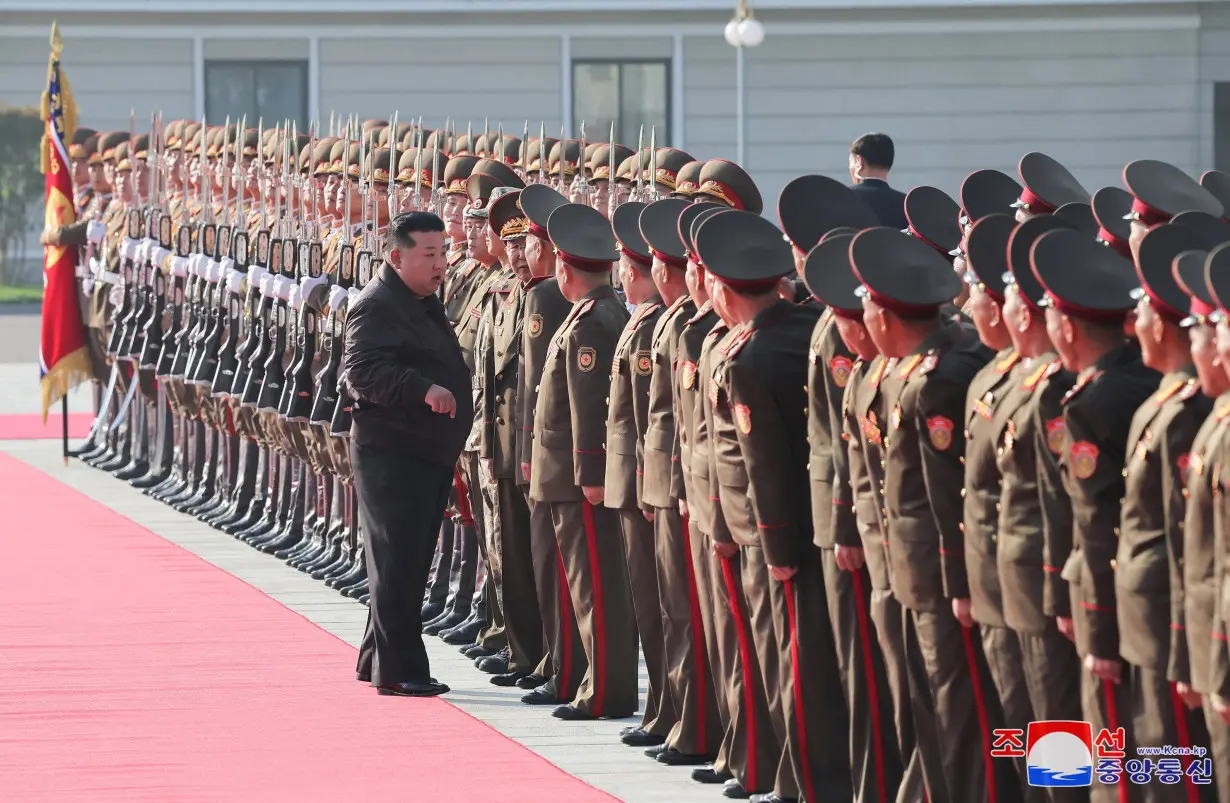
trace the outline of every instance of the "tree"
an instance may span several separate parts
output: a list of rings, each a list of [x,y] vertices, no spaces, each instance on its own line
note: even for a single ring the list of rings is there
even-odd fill
[[[25,246],[28,236],[42,221],[38,202],[44,194],[44,177],[40,170],[40,141],[44,127],[37,108],[0,107],[0,283],[6,283],[13,269],[25,257]]]

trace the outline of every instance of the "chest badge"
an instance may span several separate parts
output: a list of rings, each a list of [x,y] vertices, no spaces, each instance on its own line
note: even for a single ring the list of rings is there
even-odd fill
[[[577,356],[578,368],[583,372],[589,372],[593,370],[596,362],[596,351],[591,347],[581,347],[578,351]]]
[[[830,361],[829,368],[835,385],[840,388],[845,388],[848,382],[852,367],[852,360],[843,356],[835,356]]]
[[[1006,431],[1004,439],[1004,448],[1009,451],[1012,450],[1015,442],[1016,430],[1015,421],[1010,419],[1007,423],[1006,427]]]
[[[1066,437],[1066,426],[1062,417],[1056,417],[1045,422],[1047,447],[1054,454],[1058,455],[1062,453]]]
[[[927,420],[930,441],[933,447],[939,451],[945,451],[951,446],[954,426],[952,420],[943,416],[935,416]]]
[[[733,409],[734,419],[740,431],[745,435],[750,435],[752,429],[752,425],[750,409],[747,405],[741,404],[734,404]]]
[[[1090,478],[1096,472],[1099,449],[1089,441],[1080,441],[1072,444],[1070,451],[1071,470],[1074,476],[1081,480]]]

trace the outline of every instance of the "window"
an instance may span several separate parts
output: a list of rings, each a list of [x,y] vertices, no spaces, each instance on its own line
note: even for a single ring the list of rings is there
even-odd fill
[[[1214,165],[1215,169],[1230,173],[1230,83],[1223,83],[1214,84]]]
[[[248,126],[255,127],[262,118],[268,128],[285,120],[296,121],[304,131],[307,119],[307,61],[210,61],[205,63],[206,117],[211,122],[221,122],[229,115],[233,122],[246,115]]]
[[[577,60],[573,62],[572,133],[579,137],[581,122],[585,122],[587,138],[592,141],[608,140],[611,124],[615,123],[617,141],[635,150],[643,124],[645,148],[649,146],[651,133],[656,125],[658,148],[670,145],[670,60],[610,61]]]

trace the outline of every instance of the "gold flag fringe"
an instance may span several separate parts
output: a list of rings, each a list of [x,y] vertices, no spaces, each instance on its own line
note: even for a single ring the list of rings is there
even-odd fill
[[[94,378],[88,348],[83,346],[65,356],[41,378],[42,402],[42,420],[45,425],[49,409],[73,388]]]

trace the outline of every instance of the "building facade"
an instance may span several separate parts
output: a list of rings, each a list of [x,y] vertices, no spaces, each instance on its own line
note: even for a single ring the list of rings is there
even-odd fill
[[[606,139],[613,121],[621,141],[634,147],[640,127],[700,158],[736,156],[736,53],[722,37],[736,0],[166,0],[0,0],[0,105],[35,105],[45,79],[49,23],[58,19],[65,44],[63,59],[84,124],[100,129],[128,127],[131,109],[142,126],[155,106],[168,118],[247,116],[248,123],[319,120],[327,130],[330,114],[416,118],[432,129],[452,117],[458,130],[499,127],[520,136],[523,126],[576,136],[584,119],[589,139]],[[969,170],[988,166],[1011,172],[1027,150],[1043,150],[1065,163],[1090,190],[1119,182],[1122,165],[1136,158],[1163,158],[1195,174],[1212,167],[1230,170],[1230,2],[1110,1],[886,0],[760,0],[752,4],[767,38],[744,57],[745,165],[759,182],[770,210],[781,185],[803,171],[845,176],[849,141],[868,130],[890,133],[899,148],[892,182],[902,188],[929,183],[953,194]]]

